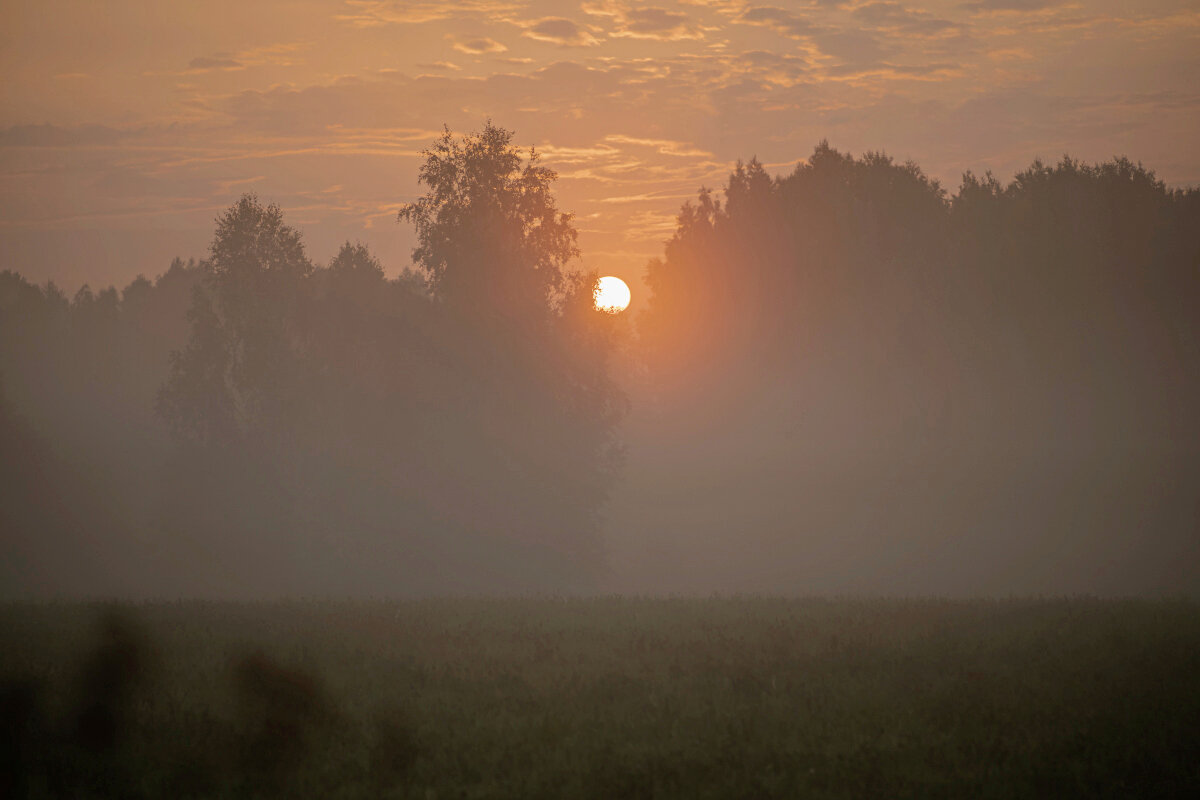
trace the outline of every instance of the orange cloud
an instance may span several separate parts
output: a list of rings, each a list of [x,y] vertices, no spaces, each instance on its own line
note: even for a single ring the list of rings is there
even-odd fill
[[[454,49],[467,54],[476,55],[504,52],[508,50],[507,46],[493,39],[486,37],[481,37],[466,39],[458,39],[452,35],[447,37],[453,40]]]
[[[522,35],[533,40],[553,43],[562,46],[586,47],[601,44],[599,40],[588,31],[571,20],[560,17],[549,17],[520,24],[525,28]]]
[[[705,38],[705,30],[690,19],[687,14],[658,7],[634,7],[619,0],[595,0],[584,4],[580,7],[586,14],[613,19],[614,29],[608,33],[613,37],[673,41]]]
[[[345,0],[346,12],[334,16],[337,20],[358,27],[370,27],[399,24],[419,24],[463,17],[488,18],[520,10],[524,4],[507,0]]]
[[[653,148],[660,154],[675,156],[692,157],[712,157],[713,153],[695,148],[688,143],[679,141],[659,139],[639,138],[616,134],[611,134],[604,137],[604,141],[618,143],[644,146]]]
[[[205,72],[213,70],[239,70],[245,68],[245,64],[232,58],[218,56],[216,57],[198,57],[191,60],[188,65],[188,70],[192,72]]]
[[[420,149],[436,138],[442,122],[459,131],[475,129],[489,116],[537,148],[558,174],[562,204],[588,222],[579,239],[589,266],[633,275],[655,251],[681,199],[722,183],[734,158],[756,156],[770,165],[796,163],[822,137],[851,152],[885,148],[951,183],[967,168],[1010,174],[1038,154],[1069,152],[1092,161],[1125,151],[1156,165],[1171,184],[1200,180],[1200,161],[1193,153],[1200,96],[1189,81],[1200,58],[1191,43],[1200,20],[1188,0],[1165,0],[1102,14],[1078,3],[940,0],[936,7],[916,0],[645,0],[587,0],[581,8],[508,0],[354,0],[332,7],[285,7],[281,0],[231,5],[218,21],[181,3],[151,20],[122,3],[112,6],[110,28],[97,35],[95,19],[57,15],[32,5],[9,37],[11,74],[0,119],[0,252],[19,231],[80,227],[165,227],[150,220],[173,214],[172,229],[196,228],[200,250],[180,244],[183,256],[200,252],[211,229],[213,191],[235,193],[243,180],[288,209],[304,207],[314,241],[338,242],[371,226],[386,263],[398,269],[408,261],[408,232],[393,224],[395,205],[413,197]],[[125,31],[161,45],[181,26],[189,30],[189,50],[112,45]],[[112,262],[152,270],[136,247]],[[320,46],[277,42],[283,13],[288,37]],[[44,270],[58,269],[48,256],[39,256]]]

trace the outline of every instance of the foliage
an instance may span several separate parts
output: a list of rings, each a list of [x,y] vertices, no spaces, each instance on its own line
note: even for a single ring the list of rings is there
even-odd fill
[[[302,325],[313,266],[306,256],[300,233],[284,223],[281,208],[272,204],[264,207],[254,195],[245,195],[218,219],[208,261],[204,263],[205,285],[195,296],[189,315],[193,335],[186,349],[172,355],[172,373],[161,393],[159,410],[180,434],[206,441],[232,441],[244,434],[285,427],[303,401],[307,385],[303,355],[306,333]]]
[[[599,515],[621,458],[616,433],[625,403],[608,369],[615,325],[590,307],[591,277],[564,271],[576,251],[570,216],[556,211],[550,171],[520,158],[509,144],[512,134],[490,125],[459,143],[448,134],[430,152],[421,177],[430,190],[410,211],[422,242],[412,269],[391,280],[364,244],[346,242],[326,267],[310,262],[300,232],[286,223],[281,208],[246,194],[218,218],[207,261],[176,264],[155,282],[138,277],[125,291],[81,289],[70,302],[9,272],[0,277],[0,295],[14,339],[41,345],[4,347],[4,371],[21,376],[13,408],[34,409],[34,425],[5,415],[5,431],[37,457],[43,475],[104,472],[103,463],[120,462],[79,507],[102,520],[96,546],[140,554],[126,569],[174,576],[203,591],[418,591],[579,588],[600,575]],[[79,425],[79,440],[94,444],[96,463],[76,470],[77,453],[45,447],[31,430]],[[78,421],[57,415],[62,391],[100,401]],[[103,431],[113,407],[139,427],[108,440]],[[71,527],[29,507],[23,527]],[[53,562],[32,541],[22,545],[33,564]],[[116,576],[101,568],[84,585],[110,585]],[[112,391],[129,393],[106,404]]]
[[[832,585],[919,592],[924,585],[979,591],[1043,591],[1068,584],[1097,591],[1195,590],[1196,507],[1200,419],[1200,190],[1169,190],[1149,170],[1122,157],[1100,164],[1036,162],[1007,183],[967,173],[957,193],[948,194],[918,168],[872,152],[857,159],[821,144],[791,172],[773,178],[755,161],[735,167],[721,196],[706,189],[681,210],[674,235],[646,271],[652,297],[639,322],[657,428],[637,470],[672,482],[675,494],[696,498],[628,533],[631,540],[677,531],[678,540],[708,540],[734,530],[747,550],[771,554],[746,567],[744,580],[778,587]],[[654,493],[636,488],[648,508]]]
[[[209,257],[118,288],[35,286],[12,271],[0,273],[3,588],[10,592],[264,594],[567,589],[592,586],[604,572],[600,519],[623,462],[621,426],[631,406],[613,377],[630,339],[626,321],[591,308],[592,275],[574,269],[574,220],[556,206],[553,172],[513,146],[513,134],[489,123],[478,134],[442,136],[426,153],[418,198],[400,213],[417,231],[414,266],[392,279],[363,244],[347,242],[326,266],[313,263],[280,208],[246,195],[217,219]],[[722,193],[703,188],[645,278],[654,295],[636,326],[646,385],[635,435],[652,456],[627,486],[648,496],[647,535],[688,542],[737,537],[738,549],[769,559],[780,581],[823,578],[829,553],[865,552],[866,581],[927,567],[953,586],[970,584],[970,566],[1018,586],[1035,573],[1052,585],[1069,565],[1083,581],[1120,591],[1193,586],[1200,398],[1200,190],[1170,190],[1142,165],[1120,158],[1099,164],[1036,162],[1008,182],[969,173],[951,194],[916,167],[873,152],[856,159],[823,143],[791,173],[774,178],[755,159],[735,167]],[[1154,565],[1141,574],[1111,568],[1136,557]],[[688,485],[681,476],[711,466],[710,479]]]
[[[425,270],[434,297],[464,307],[464,314],[489,316],[498,312],[514,318],[531,315],[536,319],[545,313],[548,301],[556,298],[564,289],[564,266],[579,253],[571,214],[559,212],[550,187],[557,174],[538,164],[538,153],[531,147],[527,163],[512,142],[513,133],[487,122],[482,131],[457,140],[448,128],[433,147],[422,152],[425,157],[417,180],[428,188],[424,195],[398,212],[401,220],[414,224],[418,239],[412,260]]]
[[[462,436],[481,445],[448,469],[455,475],[443,480],[478,487],[474,499],[483,518],[517,538],[535,544],[551,531],[555,567],[577,575],[600,563],[598,512],[612,483],[620,456],[614,432],[625,407],[622,396],[608,372],[612,336],[602,315],[591,309],[591,288],[596,277],[567,273],[566,266],[578,253],[571,215],[558,210],[551,189],[556,173],[539,165],[537,152],[531,148],[527,162],[511,143],[513,134],[488,122],[482,131],[456,139],[449,130],[425,154],[419,177],[427,192],[400,211],[400,219],[414,224],[418,239],[412,260],[424,271],[431,296],[447,325],[446,352],[470,383],[442,401],[455,408],[454,437]]]
[[[726,184],[724,204],[707,189],[680,211],[676,233],[646,272],[654,297],[639,326],[659,386],[690,394],[715,381],[744,387],[749,394],[804,380],[798,403],[819,413],[824,391],[860,405],[850,421],[882,420],[877,436],[1037,437],[1064,424],[1051,405],[1081,391],[1098,405],[1085,437],[1143,410],[1135,435],[1161,440],[1198,433],[1174,398],[1197,398],[1200,386],[1189,380],[1182,396],[1162,385],[1162,366],[1195,374],[1200,277],[1196,272],[1198,191],[1169,191],[1152,172],[1123,158],[1089,166],[1066,157],[1053,167],[1038,160],[1004,187],[993,175],[965,174],[959,191],[951,197],[913,163],[899,164],[877,152],[855,159],[822,143],[789,175],[771,178],[757,161],[737,165]],[[738,381],[729,376],[747,366],[747,351],[771,364]],[[1012,417],[987,419],[1001,393],[1013,397]]]

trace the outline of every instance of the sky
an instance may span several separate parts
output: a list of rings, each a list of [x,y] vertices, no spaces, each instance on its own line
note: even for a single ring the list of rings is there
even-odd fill
[[[363,240],[395,275],[408,264],[414,237],[395,212],[421,192],[415,177],[422,152],[444,128],[471,132],[490,118],[559,172],[559,203],[577,216],[583,267],[626,278],[638,301],[642,268],[671,234],[678,207],[702,186],[720,188],[735,160],[756,157],[775,173],[788,172],[823,139],[844,152],[884,151],[901,161],[912,159],[952,192],[967,169],[1007,179],[1038,157],[1055,161],[1064,153],[1093,162],[1124,154],[1149,166],[1171,186],[1200,185],[1200,3],[1196,0],[986,0],[757,3],[734,0],[523,2],[516,0],[247,0],[197,3],[39,1],[2,4],[0,21],[0,267],[74,291],[161,273],[174,255],[204,257],[217,215],[248,190],[282,206],[289,221],[303,230],[313,259],[327,263],[343,240]]]

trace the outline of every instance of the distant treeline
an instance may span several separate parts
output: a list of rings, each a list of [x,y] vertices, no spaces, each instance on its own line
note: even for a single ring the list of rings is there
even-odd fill
[[[659,492],[674,499],[709,485],[683,517],[654,498],[636,498],[652,529],[689,528],[697,541],[714,541],[707,576],[720,588],[757,586],[805,591],[928,592],[1200,592],[1200,190],[1170,190],[1146,168],[1122,158],[1091,166],[1066,158],[1052,166],[1038,161],[1005,184],[968,173],[952,196],[915,166],[870,153],[856,159],[822,144],[790,174],[772,178],[756,161],[736,166],[722,200],[707,190],[682,209],[675,234],[646,272],[653,298],[637,329],[661,412],[653,421],[657,445],[638,461],[634,487],[659,474],[672,484]],[[713,463],[738,465],[738,469],[691,469]]]
[[[1123,158],[1092,166],[1065,158],[1054,167],[1037,162],[1006,185],[968,173],[952,197],[911,163],[900,165],[878,153],[855,159],[822,144],[789,175],[772,179],[756,161],[736,166],[721,202],[708,191],[683,209],[675,235],[647,272],[654,298],[639,327],[654,376],[692,393],[709,382],[731,387],[739,401],[775,382],[805,384],[796,395],[806,429],[825,423],[842,429],[833,447],[845,448],[844,433],[861,431],[864,446],[877,447],[880,436],[912,439],[950,434],[961,443],[1012,444],[1013,437],[1078,445],[1095,438],[1132,445],[1170,448],[1196,444],[1200,354],[1200,190],[1169,190],[1148,170]]]
[[[366,247],[347,243],[327,266],[315,266],[279,208],[246,195],[219,218],[208,259],[174,264],[153,283],[140,277],[122,291],[81,289],[70,301],[53,284],[36,287],[9,271],[0,276],[4,378],[3,577],[5,592],[293,595],[562,589],[590,585],[601,562],[598,513],[620,463],[615,429],[627,403],[606,369],[614,321],[592,308],[589,279],[563,270],[577,251],[570,216],[557,211],[550,187],[555,175],[510,146],[511,133],[492,126],[459,142],[448,135],[431,149],[420,177],[428,192],[403,213],[418,230],[417,267],[390,281]]]
[[[513,149],[510,133],[489,124],[480,134],[435,143],[420,173],[427,194],[400,214],[418,230],[414,267],[392,281],[365,247],[347,243],[329,265],[315,265],[279,209],[247,195],[219,218],[208,259],[171,265],[158,279],[68,297],[52,283],[36,287],[12,271],[0,274],[3,593],[344,594],[587,588],[603,578],[602,514],[621,468],[621,437],[652,452],[634,479],[669,483],[694,463],[720,464],[729,481],[695,502],[718,510],[707,524],[771,527],[771,537],[817,537],[870,549],[862,528],[896,526],[889,553],[918,546],[918,530],[972,524],[948,475],[970,470],[997,489],[985,514],[1036,531],[1058,524],[1088,547],[1087,524],[1115,559],[1133,535],[1174,563],[1196,550],[1200,390],[1200,190],[1168,190],[1149,170],[1130,162],[1035,164],[1007,185],[968,174],[953,196],[913,166],[873,153],[856,160],[823,144],[791,174],[774,179],[754,160],[731,173],[722,202],[708,189],[681,211],[676,232],[646,273],[652,299],[634,327],[631,351],[643,369],[614,371],[632,326],[592,308],[592,276],[567,269],[577,252],[571,217],[558,211],[549,188],[555,175]],[[1060,495],[1029,466],[1109,464],[1124,459],[1158,495],[1128,487],[1135,509],[1114,514],[1087,479]],[[828,501],[831,476],[875,512],[852,520],[802,498]],[[1133,588],[1187,588],[1197,570],[1155,573]],[[1063,516],[1063,503],[1095,506],[1088,514]],[[639,419],[621,428],[629,403],[623,383]]]

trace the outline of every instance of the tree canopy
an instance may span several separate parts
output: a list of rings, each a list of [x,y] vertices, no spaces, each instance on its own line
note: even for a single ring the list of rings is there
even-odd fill
[[[399,218],[414,225],[418,239],[412,260],[424,270],[434,297],[477,315],[536,316],[565,290],[565,266],[579,254],[571,214],[559,211],[551,189],[557,174],[539,164],[538,153],[531,147],[527,161],[512,143],[513,133],[488,122],[481,131],[458,139],[447,128],[441,138],[422,154],[426,157],[417,175],[427,192],[399,212]]]
[[[1072,569],[1081,591],[1186,585],[1193,562],[1200,384],[1200,190],[1170,190],[1144,166],[1121,158],[1097,164],[1037,161],[1007,182],[967,172],[956,192],[879,152],[853,157],[822,143],[791,172],[774,177],[757,160],[737,164],[720,191],[702,188],[645,274],[652,296],[637,323],[592,308],[595,275],[580,268],[573,217],[557,207],[554,172],[513,145],[513,133],[491,124],[462,137],[447,131],[424,153],[417,198],[399,213],[417,232],[412,265],[396,274],[361,243],[346,242],[327,263],[315,262],[281,208],[246,194],[216,219],[208,256],[114,288],[36,286],[10,270],[0,273],[0,434],[4,447],[0,529],[29,532],[3,539],[6,585],[112,595],[133,584],[148,594],[330,594],[579,589],[596,586],[605,572],[603,519],[632,441],[643,453],[623,489],[626,511],[641,491],[642,516],[624,517],[618,532],[658,546],[673,536],[688,556],[707,545],[724,568],[783,578],[765,589],[846,589],[823,583],[847,552],[866,589],[900,575],[944,578],[930,590],[1006,576],[996,591],[1063,587],[1054,572]],[[680,554],[661,568],[665,574],[688,562]]]
[[[365,543],[385,537],[414,563],[394,567],[402,575],[421,559],[445,559],[463,581],[477,580],[480,588],[526,582],[533,586],[557,586],[589,581],[599,567],[599,510],[614,479],[620,454],[615,433],[625,402],[607,368],[612,343],[602,314],[582,304],[590,298],[590,279],[565,269],[576,252],[570,216],[557,210],[551,189],[554,173],[518,156],[509,132],[489,124],[482,132],[455,139],[449,132],[428,152],[420,174],[427,193],[400,213],[417,228],[416,268],[391,281],[366,246],[347,242],[325,268],[310,263],[299,232],[284,223],[281,210],[247,194],[220,218],[190,313],[192,338],[176,352],[157,407],[179,437],[207,449],[226,473],[243,482],[250,464],[263,488],[255,496],[238,500],[247,526],[289,527],[300,551],[312,551],[344,524],[347,505],[370,512]]]

